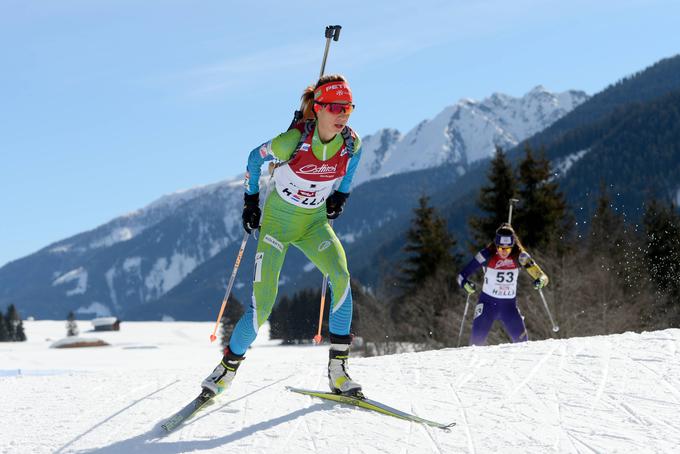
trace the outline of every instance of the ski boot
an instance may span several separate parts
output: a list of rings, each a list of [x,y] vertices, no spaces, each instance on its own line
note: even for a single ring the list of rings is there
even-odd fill
[[[361,385],[351,379],[347,372],[348,368],[349,349],[351,341],[351,335],[341,336],[330,334],[331,344],[329,354],[328,372],[329,382],[329,386],[332,392],[338,394],[362,398],[364,397],[361,391]]]
[[[228,346],[224,351],[224,355],[220,363],[209,376],[205,378],[201,384],[202,388],[215,395],[219,394],[229,387],[235,376],[238,368],[241,362],[246,357],[236,355],[230,352]]]

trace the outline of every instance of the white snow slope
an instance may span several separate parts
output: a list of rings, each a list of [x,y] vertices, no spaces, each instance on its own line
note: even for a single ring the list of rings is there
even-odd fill
[[[3,398],[0,425],[0,453],[60,453],[64,452],[147,453],[210,452],[249,453],[610,453],[670,453],[680,447],[680,330],[534,342],[515,345],[453,349],[351,360],[351,374],[362,383],[368,396],[424,417],[458,424],[448,432],[345,406],[336,405],[285,391],[285,385],[325,389],[326,347],[282,347],[262,341],[249,351],[232,389],[176,431],[162,438],[159,425],[198,393],[200,381],[220,359],[218,347],[209,343],[211,323],[123,323],[120,332],[86,334],[110,342],[111,347],[56,350],[47,347],[65,332],[64,322],[39,321],[24,324],[30,341],[20,344],[0,344],[0,394]]]

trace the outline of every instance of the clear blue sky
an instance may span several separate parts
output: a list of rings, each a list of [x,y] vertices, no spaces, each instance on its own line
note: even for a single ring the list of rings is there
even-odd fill
[[[676,0],[558,1],[536,0],[349,1],[339,2],[301,1],[199,1],[61,0],[57,1],[2,0],[0,8],[0,265],[150,203],[161,195],[230,178],[244,170],[248,150],[287,128],[303,87],[317,78],[324,46],[323,30],[327,24],[343,25],[340,41],[332,44],[326,72],[342,72],[350,79],[357,108],[350,123],[362,136],[384,127],[394,127],[404,132],[462,97],[482,98],[497,90],[518,97],[540,83],[551,90],[582,89],[591,95],[624,76],[680,51],[677,29],[680,5]]]

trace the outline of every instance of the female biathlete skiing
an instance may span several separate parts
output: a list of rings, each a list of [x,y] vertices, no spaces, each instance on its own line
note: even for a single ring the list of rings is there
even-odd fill
[[[247,166],[243,214],[243,228],[249,233],[259,228],[251,304],[236,325],[222,359],[215,369],[202,383],[202,387],[215,394],[221,393],[232,382],[248,348],[255,339],[259,328],[269,317],[277,296],[279,276],[286,253],[291,244],[302,251],[330,281],[331,299],[329,329],[331,341],[328,368],[329,386],[333,392],[348,395],[358,395],[362,387],[347,374],[347,365],[351,340],[352,300],[347,262],[344,250],[327,219],[336,219],[342,212],[360,156],[360,137],[346,124],[354,108],[350,87],[342,75],[325,75],[302,93],[303,120],[288,131],[251,151]],[[275,165],[273,176],[275,188],[266,199],[262,213],[259,207],[259,180],[261,168],[265,161],[272,161]]]
[[[524,249],[517,239],[514,231],[509,224],[502,224],[496,232],[494,243],[490,244],[480,251],[464,268],[458,276],[458,284],[471,296],[476,290],[475,285],[467,279],[481,267],[485,267],[483,288],[474,312],[472,331],[470,339],[470,345],[484,345],[491,327],[496,319],[500,319],[513,342],[523,342],[528,340],[528,336],[524,321],[517,306],[517,283],[520,267],[524,267],[534,280],[534,288],[541,289],[550,282],[547,276]]]

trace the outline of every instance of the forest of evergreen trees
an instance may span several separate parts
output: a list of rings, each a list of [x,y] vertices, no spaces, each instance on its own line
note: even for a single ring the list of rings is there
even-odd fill
[[[8,307],[6,314],[3,314],[0,310],[0,342],[19,342],[26,341],[26,337],[23,326],[23,323],[19,314],[15,306],[13,304]]]
[[[414,211],[404,250],[406,257],[394,274],[383,279],[383,286],[368,290],[353,281],[354,313],[353,332],[364,340],[365,354],[382,354],[397,351],[406,343],[410,348],[425,349],[456,346],[466,295],[455,283],[455,276],[480,248],[493,241],[495,230],[508,218],[509,198],[519,198],[513,217],[513,226],[523,244],[552,280],[543,292],[561,331],[553,333],[546,312],[528,274],[523,272],[519,282],[518,301],[531,340],[597,335],[680,327],[680,214],[672,201],[651,199],[646,202],[643,222],[635,224],[630,222],[612,205],[609,186],[602,184],[597,199],[597,206],[589,220],[579,226],[556,181],[545,153],[526,148],[523,158],[514,169],[502,149],[498,149],[489,172],[487,184],[480,189],[477,202],[481,214],[469,219],[471,244],[459,245],[448,229],[444,220],[423,196]],[[280,300],[272,315],[272,337],[289,342],[304,342],[312,339],[318,322],[320,292],[314,288]],[[510,341],[497,325],[487,340],[490,344]],[[467,344],[472,316],[469,312],[465,325],[463,346]],[[483,276],[480,271],[473,279],[479,285]]]

